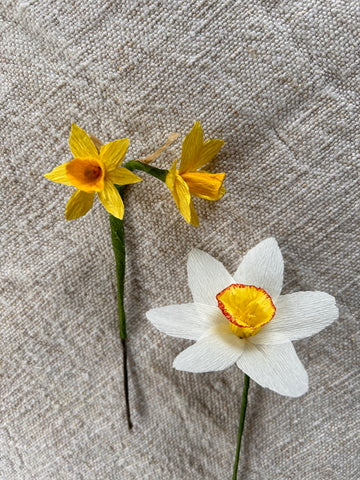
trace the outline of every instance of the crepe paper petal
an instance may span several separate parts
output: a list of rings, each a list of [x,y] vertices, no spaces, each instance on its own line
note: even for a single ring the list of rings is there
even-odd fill
[[[177,196],[178,200],[177,205],[181,213],[187,222],[190,223],[191,221],[191,217],[190,204],[192,200],[190,195],[189,190],[185,182],[180,177],[176,177],[175,182],[175,189]]]
[[[198,227],[199,225],[199,219],[193,204],[192,198],[190,201],[190,221],[189,223],[194,226]]]
[[[175,175],[173,178],[168,175],[166,179],[167,186],[172,185],[171,191],[176,204],[180,212],[188,224],[193,222],[194,220],[192,212],[195,210],[192,206],[192,200],[190,194],[189,189],[186,183],[179,175]]]
[[[212,201],[218,200],[224,195],[225,191],[222,185],[225,177],[225,173],[221,173],[213,174],[206,172],[201,171],[199,172],[191,172],[182,174],[181,178],[185,181],[189,189],[190,194],[198,197]]]
[[[44,174],[44,177],[54,182],[59,183],[70,186],[72,185],[66,174],[66,167],[67,163],[63,163],[65,164],[59,165],[60,166],[54,168],[51,172]]]
[[[123,201],[119,193],[115,187],[112,182],[106,180],[105,183],[104,188],[101,192],[97,192],[99,198],[102,203],[108,212],[112,215],[117,218],[122,219],[124,214],[124,206]]]
[[[264,240],[248,251],[236,272],[234,276],[236,283],[248,285],[253,285],[264,289],[271,297],[275,303],[280,294],[282,288],[284,267],[282,255],[278,245],[274,238],[269,238]]]
[[[335,298],[324,292],[315,291],[317,292],[297,292],[279,297],[276,303],[276,313],[272,321],[265,327],[251,340],[255,343],[281,343],[281,339],[294,341],[314,335],[334,322],[339,317],[339,312],[335,302]]]
[[[195,220],[194,226],[198,221],[198,219],[195,210],[193,206],[189,190],[186,184],[182,178],[176,173],[176,169],[177,161],[174,161],[173,164],[166,177],[165,182],[172,194],[178,209],[188,224]]]
[[[177,160],[175,160],[172,165],[167,174],[165,182],[167,186],[171,192],[173,195],[173,193],[175,186],[176,170],[177,164]]]
[[[308,376],[306,371],[299,359],[291,342],[286,343],[279,345],[255,345],[247,341],[244,353],[237,362],[237,366],[245,373],[257,383],[263,387],[268,388],[282,395],[293,397],[299,397],[308,391]]]
[[[107,172],[111,173],[110,172],[118,167],[122,162],[124,158],[128,148],[129,144],[129,138],[121,139],[106,144],[101,146],[100,153],[100,157],[104,163],[106,167]]]
[[[65,216],[66,220],[72,220],[80,217],[86,214],[91,208],[93,204],[95,193],[88,193],[78,190],[73,193],[68,202],[66,207]]]
[[[227,325],[226,320],[218,308],[205,305],[192,303],[192,304],[171,305],[151,310],[146,313],[148,320],[160,331],[170,336],[193,340],[198,340],[210,328],[220,323]]]
[[[232,277],[221,263],[210,255],[198,249],[193,249],[189,255],[187,265],[189,286],[195,303],[201,303],[214,306],[218,305],[216,295],[225,288],[234,282]]]
[[[213,139],[203,142],[203,132],[199,121],[196,121],[190,133],[185,138],[183,142],[181,160],[179,168],[179,174],[181,175],[188,172],[197,170],[206,164],[209,163],[220,150],[225,143],[223,140]]]
[[[262,345],[279,345],[284,343],[288,343],[290,340],[287,335],[282,332],[277,331],[270,328],[273,321],[274,321],[276,314],[273,319],[268,324],[264,325],[258,333],[248,338],[248,340],[250,343]]]
[[[229,367],[240,359],[245,346],[245,342],[231,333],[226,325],[227,334],[224,332],[215,336],[209,336],[201,338],[193,345],[187,348],[176,357],[173,363],[173,367],[178,370],[192,372],[196,373],[222,370]]]
[[[112,171],[108,173],[106,178],[111,182],[116,185],[122,185],[133,184],[142,181],[142,179],[126,168],[119,167]]]
[[[203,145],[198,159],[193,162],[192,166],[192,170],[197,170],[205,165],[211,161],[217,154],[225,143],[223,140],[212,139],[205,142]]]
[[[77,125],[74,122],[72,125],[69,141],[70,148],[74,158],[98,158],[98,152],[96,147],[92,141],[87,133]]]
[[[185,138],[183,142],[182,149],[181,160],[179,168],[179,173],[181,174],[189,170],[193,170],[193,165],[199,160],[202,146],[203,144],[203,133],[202,128],[199,121],[196,121],[192,129],[189,133]]]

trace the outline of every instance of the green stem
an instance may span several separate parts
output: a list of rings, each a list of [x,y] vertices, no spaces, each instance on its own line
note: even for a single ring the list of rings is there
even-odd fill
[[[138,170],[143,171],[155,177],[164,182],[168,173],[168,170],[160,169],[136,160],[132,160],[123,165],[126,168],[132,171],[133,170]]]
[[[128,379],[127,358],[127,346],[126,341],[127,337],[126,328],[126,320],[124,306],[124,291],[125,269],[125,238],[123,221],[110,214],[111,235],[116,264],[117,285],[118,295],[118,305],[119,327],[119,331],[123,352],[123,373],[124,389],[126,408],[126,413],[129,430],[132,426],[130,411]],[[165,182],[168,170],[163,170],[135,160],[127,162],[124,166],[129,170],[141,170]],[[124,186],[115,185],[121,197],[123,196]]]
[[[130,430],[132,426],[130,411],[128,381],[127,360],[126,337],[127,339],[126,328],[126,320],[124,306],[124,290],[125,268],[125,242],[123,221],[111,215],[110,216],[111,235],[116,264],[117,285],[118,291],[118,305],[119,327],[119,331],[123,352],[123,375],[127,422]],[[122,197],[123,187],[116,187]]]
[[[244,425],[247,403],[249,384],[250,379],[248,375],[244,374],[244,384],[242,398],[239,427],[238,434],[237,447],[236,451],[234,467],[232,480],[237,480],[237,475],[239,460],[241,442]]]

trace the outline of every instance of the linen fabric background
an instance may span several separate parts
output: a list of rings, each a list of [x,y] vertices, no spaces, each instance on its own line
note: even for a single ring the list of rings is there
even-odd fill
[[[339,321],[317,335],[294,344],[309,374],[310,392],[298,399],[285,398],[250,382],[249,402],[240,461],[239,479],[359,479],[359,189],[359,36],[360,6],[358,1],[326,0],[287,1],[111,1],[1,1],[1,124],[1,273],[0,480],[135,479],[231,479],[244,374],[235,366],[223,372],[198,374],[174,371],[172,359],[192,342],[163,336],[146,320],[145,312],[153,307],[192,301],[186,277],[187,253],[196,246],[219,259],[233,274],[245,252],[265,237],[275,236],[285,259],[284,291],[319,290],[335,295],[340,311]],[[66,223],[63,212],[73,189],[46,180],[42,175],[71,158],[68,140],[72,121],[105,142],[130,137],[127,160],[144,157],[162,145],[171,131],[182,135],[153,165],[169,169],[194,121],[200,119],[206,138],[223,138],[226,144],[208,168],[211,172],[226,172],[226,194],[218,203],[194,199],[200,222],[199,229],[185,223],[164,183],[140,173],[144,181],[125,190],[125,219],[127,254],[125,293],[129,340],[130,398],[134,429],[127,431],[122,381],[122,352],[118,334],[115,267],[107,213],[98,200],[86,217]]]

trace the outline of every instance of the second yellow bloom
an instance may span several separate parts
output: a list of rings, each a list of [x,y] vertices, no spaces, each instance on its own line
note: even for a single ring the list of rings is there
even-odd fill
[[[220,199],[224,194],[226,190],[222,185],[225,177],[225,173],[212,174],[205,171],[198,171],[199,168],[210,162],[219,151],[223,145],[225,141],[213,139],[203,142],[203,133],[200,123],[197,121],[190,132],[183,141],[181,159],[179,168],[177,171],[177,159],[173,164],[166,177],[166,183],[172,194],[178,208],[186,221],[195,226],[199,225],[198,217],[194,208],[191,196],[192,195],[212,201]]]

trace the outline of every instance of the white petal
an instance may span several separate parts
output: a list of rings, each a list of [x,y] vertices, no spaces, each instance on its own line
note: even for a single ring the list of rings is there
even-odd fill
[[[339,313],[335,303],[335,298],[324,292],[296,292],[291,294],[280,296],[276,303],[276,314],[269,324],[263,327],[260,332],[251,339],[252,343],[267,344],[272,344],[281,343],[288,340],[296,340],[314,335],[335,321],[338,317]]]
[[[245,345],[245,341],[239,338],[231,332],[227,325],[222,328],[217,330],[210,335],[199,340],[194,344],[179,354],[174,360],[173,365],[175,369],[197,373],[223,370],[234,364],[240,357],[243,351]]]
[[[225,288],[235,282],[232,277],[221,263],[208,254],[198,249],[194,249],[189,253],[187,268],[188,266],[188,282],[193,296],[194,302],[210,305],[217,306],[216,295]]]
[[[261,328],[261,330],[256,335],[252,336],[247,339],[250,343],[262,345],[279,345],[284,343],[288,343],[290,340],[287,335],[282,332],[280,332],[275,329],[274,330],[270,329],[270,325],[274,319],[272,319],[268,324]]]
[[[181,304],[179,305],[171,305],[151,310],[146,313],[148,320],[157,328],[162,332],[168,335],[181,338],[196,340],[202,336],[206,335],[210,328],[219,323],[226,323],[227,321],[220,310],[216,307],[198,304]]]
[[[292,397],[297,397],[303,395],[308,389],[308,378],[307,373],[299,359],[291,342],[286,343],[279,345],[257,345],[247,342],[246,347],[241,357],[237,362],[238,367],[257,383],[262,386],[270,389],[280,394]]]
[[[237,283],[248,285],[253,285],[264,289],[271,297],[274,302],[280,294],[282,288],[284,267],[282,255],[278,245],[274,238],[268,238],[258,244],[247,253],[233,277]]]

